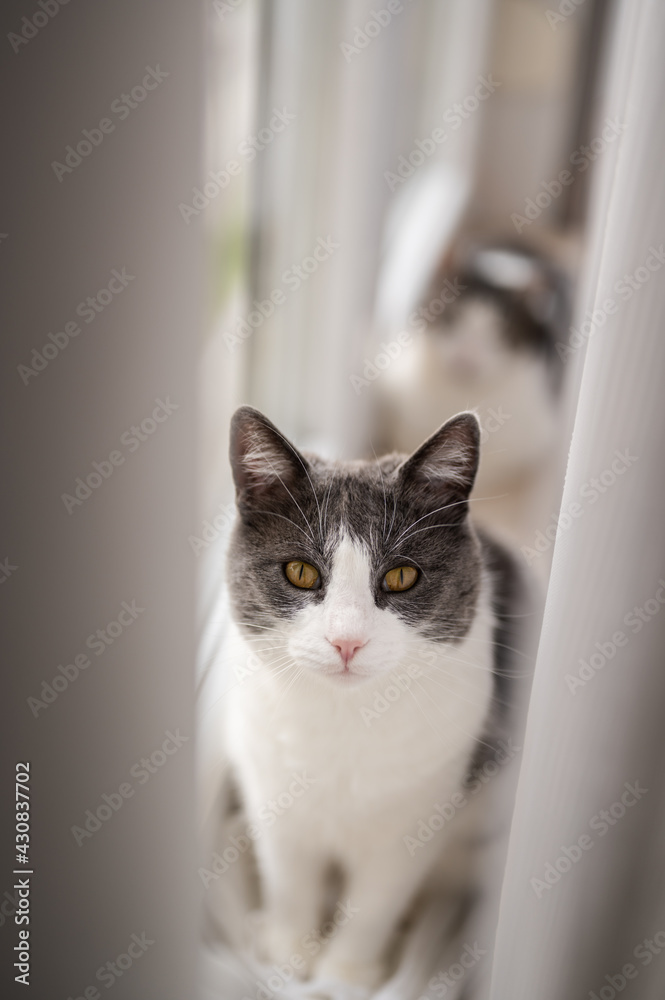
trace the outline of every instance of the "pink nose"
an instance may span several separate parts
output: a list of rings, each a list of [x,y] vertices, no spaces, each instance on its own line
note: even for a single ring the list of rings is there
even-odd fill
[[[329,639],[329,641],[339,652],[346,666],[355,654],[357,650],[361,648],[365,645],[367,640],[355,639]]]

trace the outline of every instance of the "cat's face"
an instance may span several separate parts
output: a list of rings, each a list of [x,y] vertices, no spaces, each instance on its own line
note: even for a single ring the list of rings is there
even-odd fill
[[[474,252],[456,276],[463,290],[430,324],[428,331],[442,378],[454,387],[470,392],[486,393],[499,381],[513,372],[518,359],[538,359],[549,368],[552,387],[557,389],[560,382],[560,361],[554,347],[559,332],[566,329],[569,310],[567,285],[562,275],[535,255],[505,246],[490,246]],[[433,289],[433,301],[438,293]]]
[[[478,297],[469,297],[454,304],[443,316],[432,332],[443,377],[458,386],[483,391],[503,375],[514,362],[515,347],[508,342],[505,333],[505,324],[497,304]]]
[[[479,544],[468,522],[467,500],[478,464],[479,426],[472,413],[454,417],[409,458],[393,455],[373,462],[331,463],[300,454],[260,412],[243,406],[232,420],[231,455],[239,513],[229,553],[228,573],[234,616],[245,634],[278,670],[293,663],[343,684],[375,677],[415,661],[425,641],[457,643],[466,635],[474,618],[481,571]]]

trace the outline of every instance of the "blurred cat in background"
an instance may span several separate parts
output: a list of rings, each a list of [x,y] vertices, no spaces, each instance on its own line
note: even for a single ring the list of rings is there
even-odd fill
[[[474,492],[474,517],[509,542],[532,544],[534,532],[545,524],[556,500],[557,448],[564,367],[554,345],[563,338],[569,322],[570,300],[569,282],[561,271],[539,252],[509,243],[479,245],[447,257],[409,319],[414,339],[376,383],[375,438],[381,448],[410,451],[423,439],[428,429],[463,409],[472,409],[479,415],[484,446]]]

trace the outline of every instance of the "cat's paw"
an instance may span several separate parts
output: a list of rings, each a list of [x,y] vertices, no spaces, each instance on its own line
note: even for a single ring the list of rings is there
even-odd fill
[[[309,977],[311,970],[311,958],[303,948],[302,937],[301,933],[283,921],[270,917],[266,915],[259,935],[259,955],[262,961],[268,964],[286,965],[292,969],[295,978],[304,979]]]
[[[345,961],[336,957],[324,955],[315,966],[315,978],[336,980],[362,987],[369,991],[373,991],[384,982],[386,975],[386,970],[383,962],[367,962]]]

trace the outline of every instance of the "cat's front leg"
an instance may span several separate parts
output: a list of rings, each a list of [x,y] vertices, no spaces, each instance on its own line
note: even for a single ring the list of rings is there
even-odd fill
[[[271,963],[291,964],[297,975],[306,978],[313,958],[304,945],[311,932],[319,926],[323,903],[323,861],[305,845],[272,833],[257,844],[257,849],[265,920],[260,946],[263,958]]]
[[[423,882],[432,859],[409,855],[401,839],[387,844],[372,844],[354,870],[347,872],[346,891],[338,909],[349,917],[331,937],[315,966],[314,973],[317,977],[338,979],[374,989],[384,980],[386,969],[386,953],[400,920]]]

